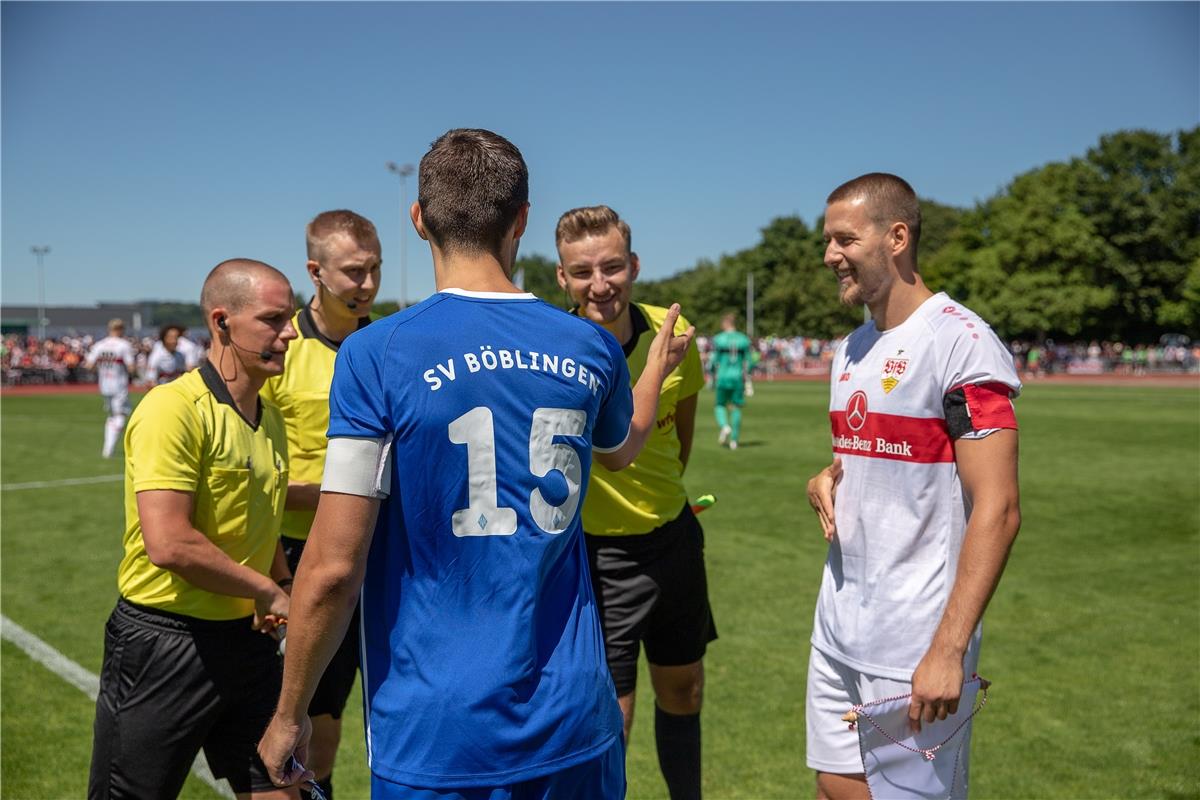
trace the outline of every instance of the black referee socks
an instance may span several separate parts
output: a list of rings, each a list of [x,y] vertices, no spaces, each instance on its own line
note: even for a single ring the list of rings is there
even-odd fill
[[[672,800],[701,800],[701,732],[700,713],[681,715],[667,713],[655,704],[655,737],[660,767]]]

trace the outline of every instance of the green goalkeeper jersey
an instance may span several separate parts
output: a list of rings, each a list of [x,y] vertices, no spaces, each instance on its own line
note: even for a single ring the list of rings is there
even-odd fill
[[[710,367],[718,384],[740,384],[749,373],[752,366],[751,356],[752,352],[751,340],[744,334],[738,331],[722,331],[714,336],[712,341],[713,349]]]

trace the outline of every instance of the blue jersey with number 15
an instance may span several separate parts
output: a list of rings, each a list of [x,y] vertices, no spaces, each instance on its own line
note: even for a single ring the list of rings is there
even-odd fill
[[[451,289],[355,333],[339,349],[331,391],[329,437],[391,438],[391,479],[372,541],[362,596],[362,633],[368,752],[372,772],[389,781],[432,788],[502,785],[549,774],[600,755],[621,735],[621,717],[605,660],[600,625],[589,578],[579,514],[594,449],[616,449],[626,438],[633,408],[629,377],[621,346],[602,329],[524,294],[472,293]]]

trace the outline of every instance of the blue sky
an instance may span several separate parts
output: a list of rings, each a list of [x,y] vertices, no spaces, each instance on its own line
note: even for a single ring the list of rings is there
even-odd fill
[[[553,227],[561,211],[606,202],[629,220],[645,277],[661,277],[754,244],[770,218],[796,213],[813,223],[832,187],[862,172],[885,169],[906,176],[922,196],[962,206],[990,196],[1021,172],[1084,153],[1104,133],[1132,127],[1167,132],[1200,125],[1200,3],[483,3],[6,3],[2,3],[1,296],[5,304],[33,303],[37,290],[32,245],[48,244],[46,300],[50,305],[150,298],[195,300],[206,271],[228,256],[252,256],[279,266],[305,293],[303,227],[320,210],[349,206],[377,222],[384,250],[383,298],[399,296],[399,184],[384,162],[417,162],[432,140],[450,127],[487,127],[520,146],[530,167],[532,214],[521,252],[553,255]],[[409,296],[417,300],[434,290],[428,248],[408,231]]]

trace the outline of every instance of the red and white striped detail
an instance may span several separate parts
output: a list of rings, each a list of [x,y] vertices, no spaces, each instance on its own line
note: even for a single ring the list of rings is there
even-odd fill
[[[954,461],[954,449],[943,418],[921,418],[871,412],[865,413],[865,420],[855,430],[845,411],[831,411],[830,415],[834,453],[919,463],[946,463]]]

